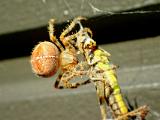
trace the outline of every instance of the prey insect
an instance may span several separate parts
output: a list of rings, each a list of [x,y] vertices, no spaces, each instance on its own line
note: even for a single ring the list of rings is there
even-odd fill
[[[112,115],[115,120],[127,120],[133,117],[137,116],[143,120],[147,114],[148,110],[147,106],[141,107],[131,112],[128,112],[128,109],[123,99],[121,92],[120,87],[117,80],[116,71],[116,66],[112,64],[109,59],[110,53],[98,47],[95,42],[92,38],[92,31],[88,28],[83,28],[82,23],[81,25],[81,21],[86,19],[82,17],[76,17],[71,23],[62,33],[60,37],[61,44],[58,40],[54,35],[54,19],[49,20],[49,33],[50,39],[59,50],[61,52],[55,54],[51,54],[46,50],[49,50],[47,45],[47,49],[43,50],[39,53],[35,55],[33,53],[37,53],[37,47],[33,50],[31,60],[32,66],[35,73],[42,67],[39,64],[42,62],[42,65],[44,69],[51,67],[46,75],[46,72],[42,72],[41,76],[45,76],[49,76],[54,75],[58,68],[62,69],[53,87],[60,89],[65,88],[76,88],[81,85],[86,85],[84,84],[92,83],[95,85],[100,106],[101,113],[102,117],[102,120],[106,120],[107,117],[106,104],[109,106],[112,112]],[[81,76],[85,74],[88,78],[88,80],[81,82],[76,82],[72,83],[69,81],[77,76]],[[71,35],[68,35],[73,29],[77,25],[79,25],[80,29],[79,31]],[[52,62],[56,63],[58,60],[56,67],[53,63],[49,65],[45,60],[48,59],[52,59]],[[83,55],[84,59],[79,61],[78,56],[79,51]],[[89,66],[86,70],[85,66]],[[38,61],[37,65],[35,63]],[[63,45],[62,47],[61,42]],[[43,71],[43,69],[40,70]]]
[[[88,28],[83,28],[83,27],[80,20],[77,19],[79,18],[75,18],[74,21],[78,22],[73,24],[77,24],[80,26],[80,30],[75,34],[71,36],[76,36],[75,39],[69,39],[71,44],[72,43],[76,43],[72,46],[77,47],[77,48],[84,56],[88,65],[89,65],[90,69],[84,73],[82,74],[85,74],[89,76],[89,78],[90,82],[86,82],[88,83],[93,82],[96,88],[97,93],[99,101],[102,118],[104,120],[106,120],[107,116],[106,109],[106,104],[109,106],[112,111],[113,117],[114,119],[119,120],[127,120],[133,117],[139,117],[140,119],[144,119],[148,111],[148,110],[147,106],[144,106],[137,109],[131,112],[128,112],[128,109],[123,99],[123,97],[121,93],[120,87],[117,80],[116,71],[116,66],[112,64],[111,63],[109,59],[110,55],[111,54],[97,46],[95,41],[91,38],[92,34],[91,30]],[[65,31],[66,32],[71,30],[68,27]],[[88,35],[90,34],[91,36]]]

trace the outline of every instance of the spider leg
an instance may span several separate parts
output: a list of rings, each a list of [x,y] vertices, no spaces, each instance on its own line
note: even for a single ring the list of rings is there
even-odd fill
[[[64,73],[60,74],[56,80],[55,85],[54,83],[54,87],[59,89],[68,88],[76,88],[82,85],[85,85],[92,82],[90,81],[92,80],[88,79],[84,81],[79,82],[75,81],[77,82],[71,82],[73,83],[69,82],[74,79],[74,78],[78,76],[79,77],[84,76],[82,75],[88,76],[89,72],[88,70],[85,70],[83,64],[86,64],[82,62],[83,63],[78,63],[75,67],[63,72]]]
[[[78,22],[78,21],[85,20],[87,19],[81,16],[78,17],[76,17],[70,24],[62,33],[60,36],[60,40],[62,41],[65,37],[75,26]]]
[[[64,73],[62,74],[64,75],[59,75],[59,76],[56,80],[55,85],[54,83],[54,87],[58,89],[70,88],[73,89],[71,88],[76,88],[82,85],[85,85],[91,82],[90,79],[88,79],[82,82],[75,82],[71,83],[70,80],[71,80],[75,77],[78,76],[85,75],[89,72],[85,71],[79,71],[75,73],[74,71],[72,74],[68,75],[69,74],[68,71]],[[60,85],[60,82],[62,82],[62,85]]]
[[[86,27],[84,29],[81,23],[80,24],[80,20],[78,23],[80,27],[80,32],[82,33],[89,33],[91,38],[92,38],[93,35],[91,29]],[[88,35],[89,34],[87,34],[87,35]]]
[[[86,28],[86,27],[81,31],[89,33],[91,38],[92,38],[93,35],[91,29],[90,28]]]
[[[61,80],[62,74],[59,74],[54,84],[54,88],[59,89],[63,89],[63,87],[59,86]]]
[[[56,44],[58,48],[62,51],[64,51],[64,48],[63,47],[58,40],[54,34],[54,27],[55,19],[50,19],[48,23],[48,28],[50,40],[55,44]]]
[[[73,44],[75,45],[75,41],[72,41],[77,37],[78,33],[76,33],[71,35],[70,35],[62,39],[60,39],[64,46],[66,47],[70,45],[74,45]]]
[[[144,120],[145,118],[145,117],[149,111],[148,106],[144,105],[144,106],[138,108],[133,111],[129,112],[128,113],[118,117],[118,118],[115,119],[118,120],[124,120],[122,119],[135,116],[139,116],[137,117],[141,120]]]
[[[75,40],[77,37],[78,36],[84,33],[88,33],[89,33],[92,38],[92,32],[89,28],[85,28],[81,30],[76,33],[73,34],[63,38],[64,39],[60,38],[60,39],[64,46],[66,47],[72,45],[72,46],[76,46],[76,41]],[[89,34],[87,34],[87,35],[88,35]]]
[[[92,32],[89,28],[85,28],[71,35],[66,36],[71,30],[72,32],[72,30],[75,26],[77,23],[78,25],[81,20],[86,20],[86,18],[80,16],[76,18],[75,18],[68,27],[64,30],[60,36],[60,40],[63,44],[65,47],[69,46],[71,43],[73,47],[73,43],[75,47],[76,43],[76,41],[74,41],[77,37],[79,34],[79,33],[82,34],[83,32],[87,32],[91,34],[92,37]]]
[[[84,83],[75,82],[77,83],[70,83],[69,81],[75,77],[74,75],[71,75],[66,78],[63,77],[63,75],[59,75],[59,76],[56,80],[55,84],[54,85],[55,88],[59,89],[72,88],[70,89],[76,88],[81,85]],[[62,81],[62,85],[60,85],[61,83]],[[87,81],[86,80],[86,82],[87,82]]]

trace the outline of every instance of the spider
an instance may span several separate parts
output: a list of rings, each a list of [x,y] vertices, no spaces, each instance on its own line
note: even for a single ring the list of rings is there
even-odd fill
[[[59,41],[54,34],[54,25],[55,21],[54,19],[50,19],[48,23],[49,37],[51,42],[46,41],[42,42],[41,42],[37,45],[35,47],[32,52],[31,57],[31,63],[34,74],[35,73],[39,76],[46,77],[50,77],[56,74],[59,68],[60,68],[60,72],[58,76],[54,85],[55,88],[60,88],[58,89],[67,88],[76,88],[81,85],[84,85],[89,82],[89,80],[83,81],[85,82],[80,82],[70,83],[69,81],[76,76],[83,75],[87,75],[88,71],[84,70],[84,67],[82,67],[86,64],[87,66],[86,62],[79,62],[77,56],[77,54],[78,50],[71,44],[73,44],[71,40],[75,39],[76,37],[76,35],[75,34],[66,36],[73,28],[77,22],[77,21],[85,19],[83,17],[79,17],[75,19],[71,22],[71,24],[66,28],[68,29],[64,30],[60,36],[60,43]],[[60,85],[61,82],[64,85]]]

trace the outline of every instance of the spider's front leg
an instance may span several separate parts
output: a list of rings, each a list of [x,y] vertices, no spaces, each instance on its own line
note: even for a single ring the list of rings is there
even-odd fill
[[[90,34],[91,38],[92,36],[92,31],[88,28],[83,28],[83,26],[81,24],[81,20],[86,20],[86,18],[80,16],[76,18],[70,23],[70,24],[62,33],[60,36],[60,40],[63,44],[65,47],[69,45],[70,44],[74,44],[75,47],[76,43],[75,45],[76,41],[74,40],[77,39],[77,36],[81,35],[86,32]],[[69,34],[71,32],[76,25],[77,23],[80,27],[80,30],[77,32],[73,34],[69,35],[66,34]]]
[[[73,20],[68,27],[64,30],[60,36],[60,39],[63,43],[63,40],[68,33],[73,30],[73,29],[78,22],[82,20],[86,20],[87,19],[81,16],[80,16],[78,17],[77,17],[74,19]]]
[[[50,19],[48,23],[48,30],[50,39],[53,43],[57,45],[58,48],[62,51],[64,51],[64,48],[63,47],[58,40],[54,34],[54,29],[55,19]]]

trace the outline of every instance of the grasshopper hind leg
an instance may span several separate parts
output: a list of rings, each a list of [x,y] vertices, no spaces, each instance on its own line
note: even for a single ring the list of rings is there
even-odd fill
[[[106,120],[107,116],[106,109],[106,105],[105,92],[104,90],[105,86],[103,82],[101,81],[96,81],[95,84],[97,94],[98,98],[99,106],[100,104],[101,117],[102,115],[102,120]]]

